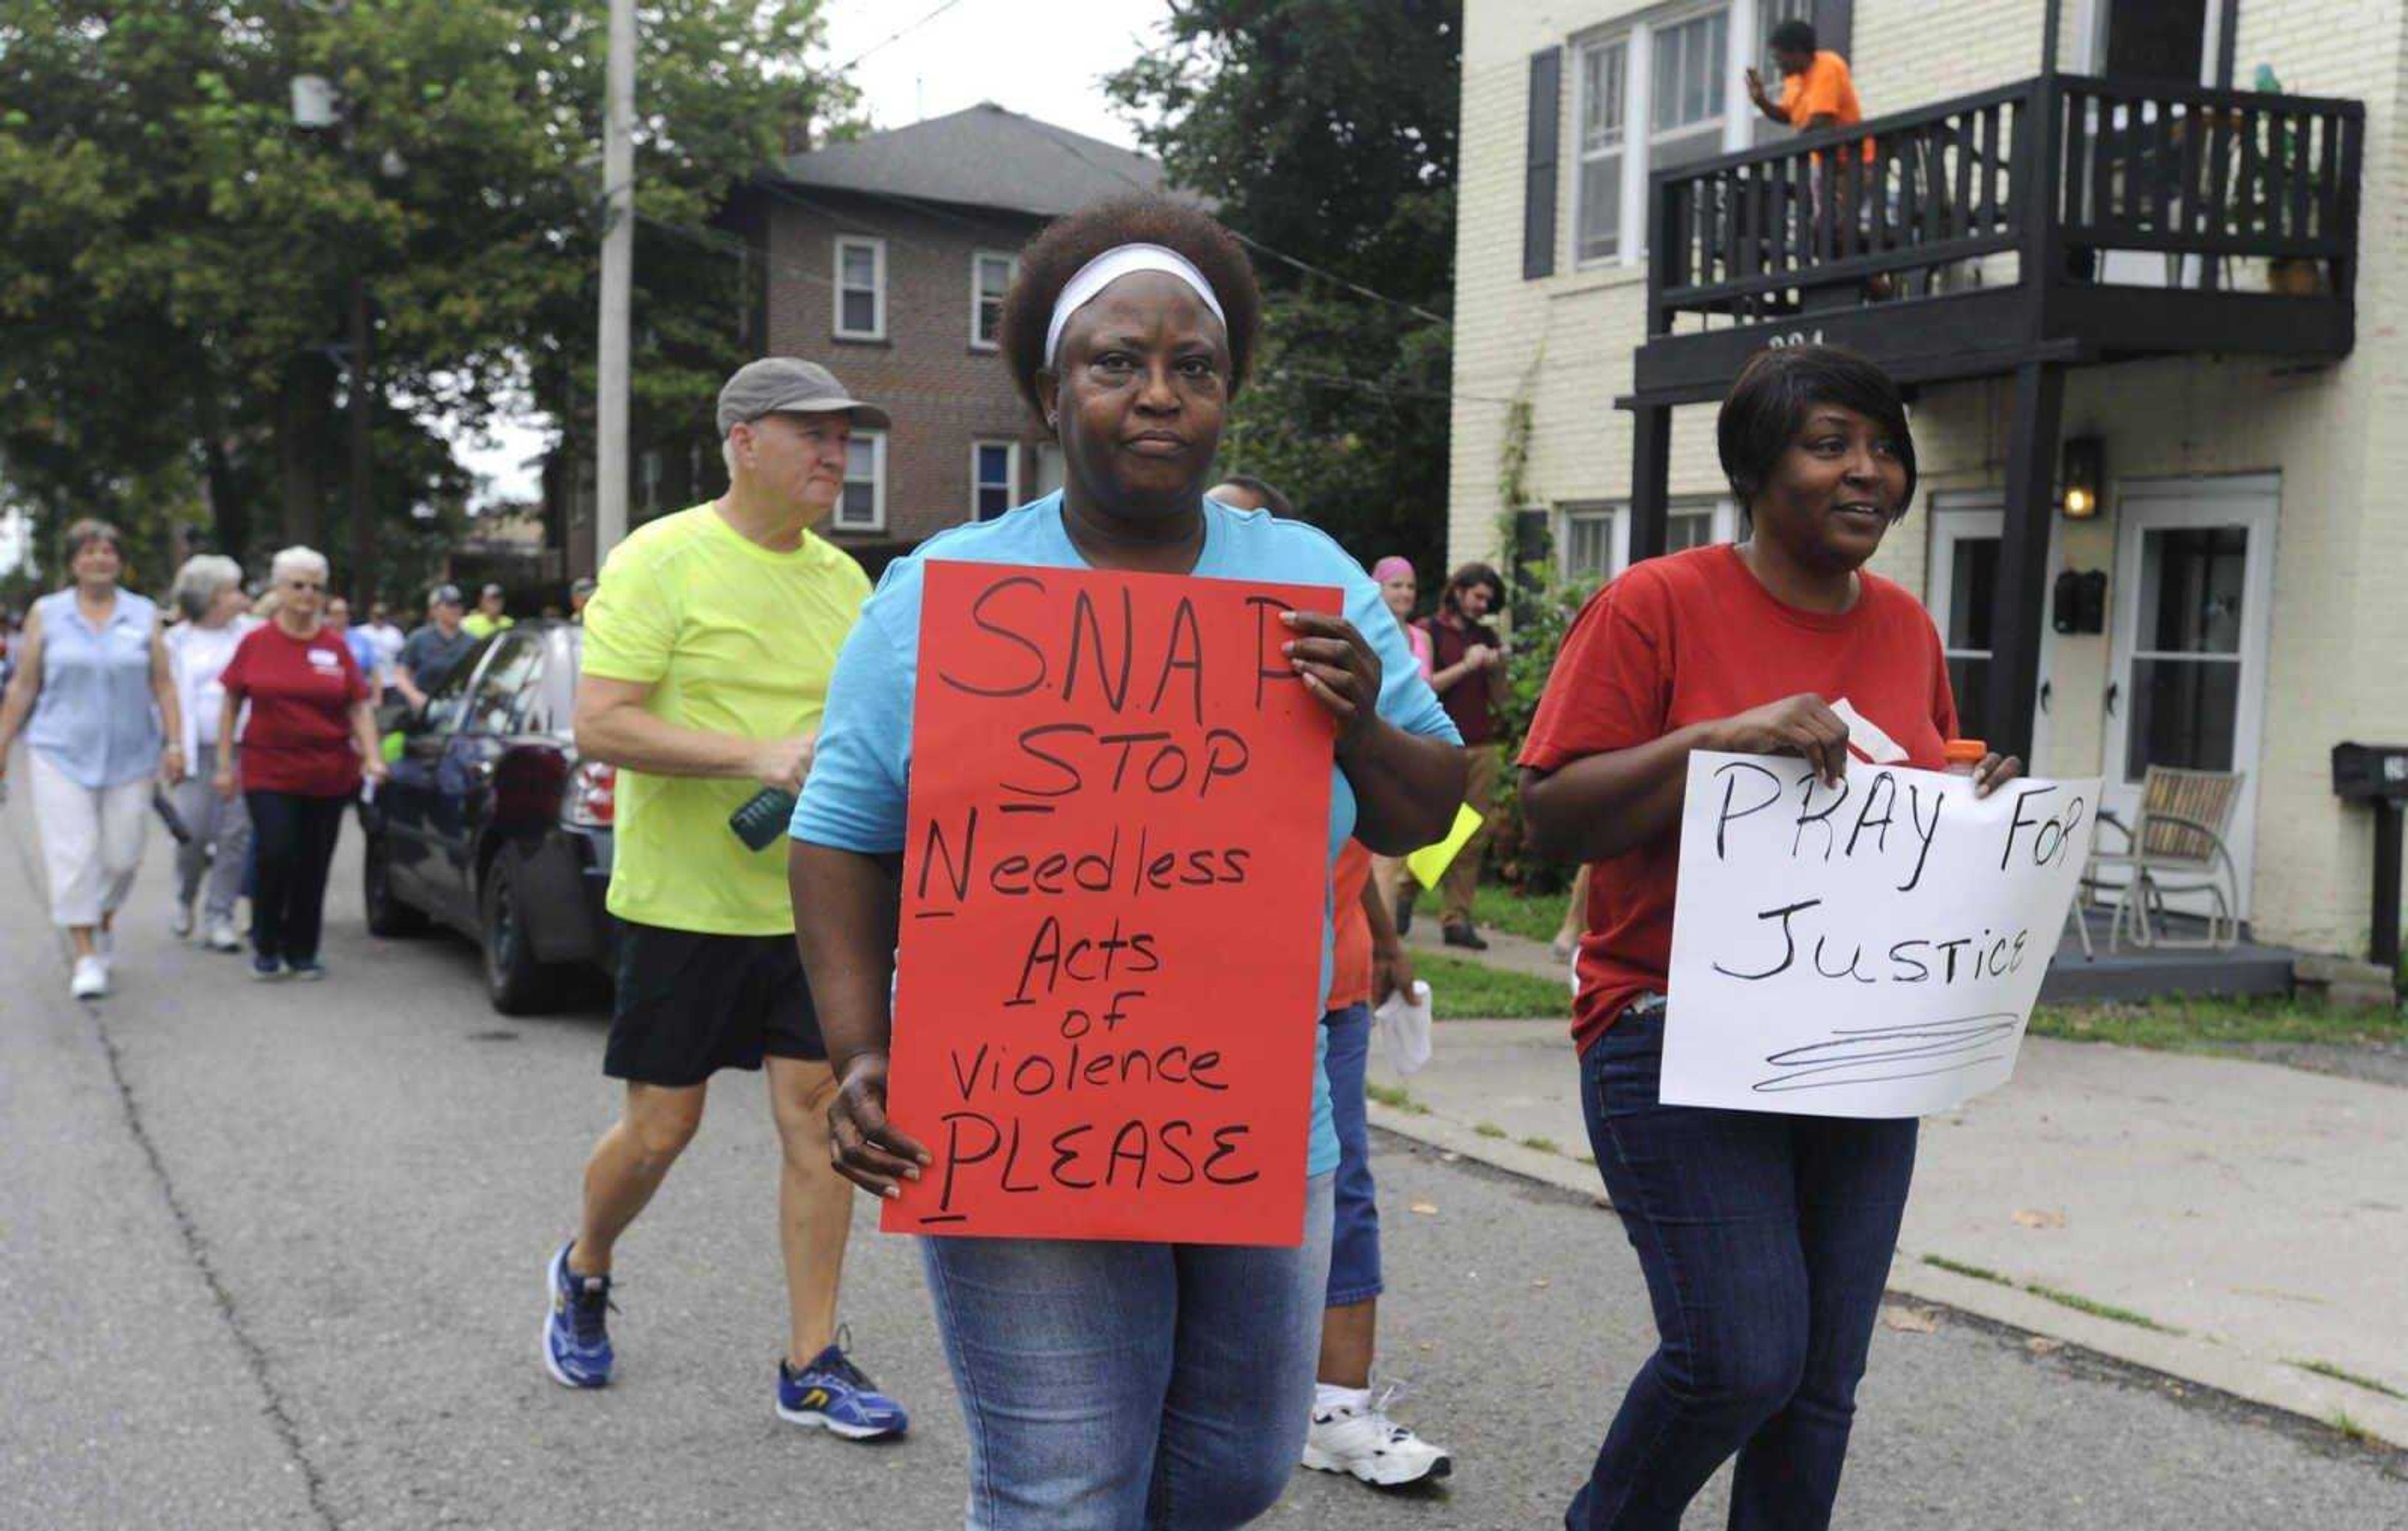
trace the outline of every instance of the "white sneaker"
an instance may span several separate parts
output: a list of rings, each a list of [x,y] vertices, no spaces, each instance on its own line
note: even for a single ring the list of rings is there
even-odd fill
[[[70,987],[71,996],[79,999],[99,998],[107,993],[109,980],[107,966],[100,957],[94,955],[78,958],[74,966]]]
[[[208,950],[222,952],[239,952],[243,945],[241,937],[230,921],[219,921],[211,923],[208,931],[205,943]]]
[[[1363,1393],[1362,1403],[1315,1409],[1302,1455],[1302,1466],[1315,1470],[1348,1473],[1366,1483],[1385,1488],[1450,1476],[1452,1457],[1442,1449],[1420,1438],[1411,1428],[1395,1424],[1383,1411],[1395,1390],[1393,1385],[1374,1403]]]
[[[189,901],[177,904],[171,918],[171,934],[178,939],[189,938],[194,930],[195,921],[193,905]]]

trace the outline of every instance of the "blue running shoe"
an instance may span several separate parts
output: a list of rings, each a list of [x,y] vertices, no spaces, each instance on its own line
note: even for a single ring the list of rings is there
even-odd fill
[[[611,1282],[609,1276],[577,1276],[569,1271],[566,1260],[574,1239],[563,1244],[547,1266],[548,1309],[543,1338],[543,1356],[547,1372],[561,1385],[580,1389],[599,1388],[609,1383],[615,1356],[606,1329]]]
[[[253,956],[251,968],[251,975],[253,980],[263,981],[279,981],[286,976],[284,967],[277,958],[263,954]]]
[[[839,1331],[838,1342],[831,1344],[799,1372],[781,1358],[777,1407],[779,1417],[798,1425],[825,1428],[846,1439],[866,1440],[902,1437],[908,1429],[909,1418],[902,1407],[878,1391],[874,1383],[846,1355],[844,1346],[850,1339],[849,1331]]]

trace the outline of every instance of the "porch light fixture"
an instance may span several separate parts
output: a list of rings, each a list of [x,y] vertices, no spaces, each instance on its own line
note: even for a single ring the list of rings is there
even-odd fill
[[[2068,520],[2088,520],[2099,515],[2104,480],[2103,438],[2096,436],[2068,438],[2062,446],[2062,513]]]

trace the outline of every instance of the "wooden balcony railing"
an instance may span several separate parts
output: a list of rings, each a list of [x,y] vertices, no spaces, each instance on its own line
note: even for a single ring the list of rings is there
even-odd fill
[[[1670,336],[1683,314],[1742,325],[1817,309],[1908,300],[1999,283],[2094,284],[2119,279],[2106,264],[2109,251],[2162,254],[2149,285],[2230,291],[2237,263],[2270,262],[2274,293],[2347,299],[2354,280],[2364,112],[2357,101],[2054,76],[1658,173],[1650,184],[1649,334]]]

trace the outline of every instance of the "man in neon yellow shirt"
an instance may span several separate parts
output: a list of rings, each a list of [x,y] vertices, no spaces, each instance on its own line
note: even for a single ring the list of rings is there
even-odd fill
[[[604,1072],[626,1082],[625,1108],[589,1159],[579,1232],[552,1257],[544,1353],[548,1371],[566,1386],[596,1387],[608,1382],[613,1357],[605,1324],[614,1244],[650,1199],[701,1122],[709,1079],[721,1068],[767,1069],[770,1102],[784,1152],[780,1212],[793,1327],[779,1378],[778,1413],[855,1439],[902,1434],[908,1420],[835,1345],[837,1301],[852,1208],[851,1186],[833,1171],[825,1112],[834,1084],[796,946],[781,841],[753,851],[729,827],[730,815],[765,788],[799,793],[838,653],[871,589],[853,558],[811,533],[841,496],[851,430],[889,424],[884,411],[853,399],[824,367],[777,357],[739,368],[721,392],[717,418],[731,481],[725,496],[643,525],[609,554],[585,618],[575,725],[580,753],[618,767],[609,909],[620,923],[618,986]]]
[[[462,627],[476,638],[482,639],[495,632],[514,626],[514,620],[506,614],[506,594],[502,586],[496,583],[488,583],[481,589],[478,608],[463,619]]]

